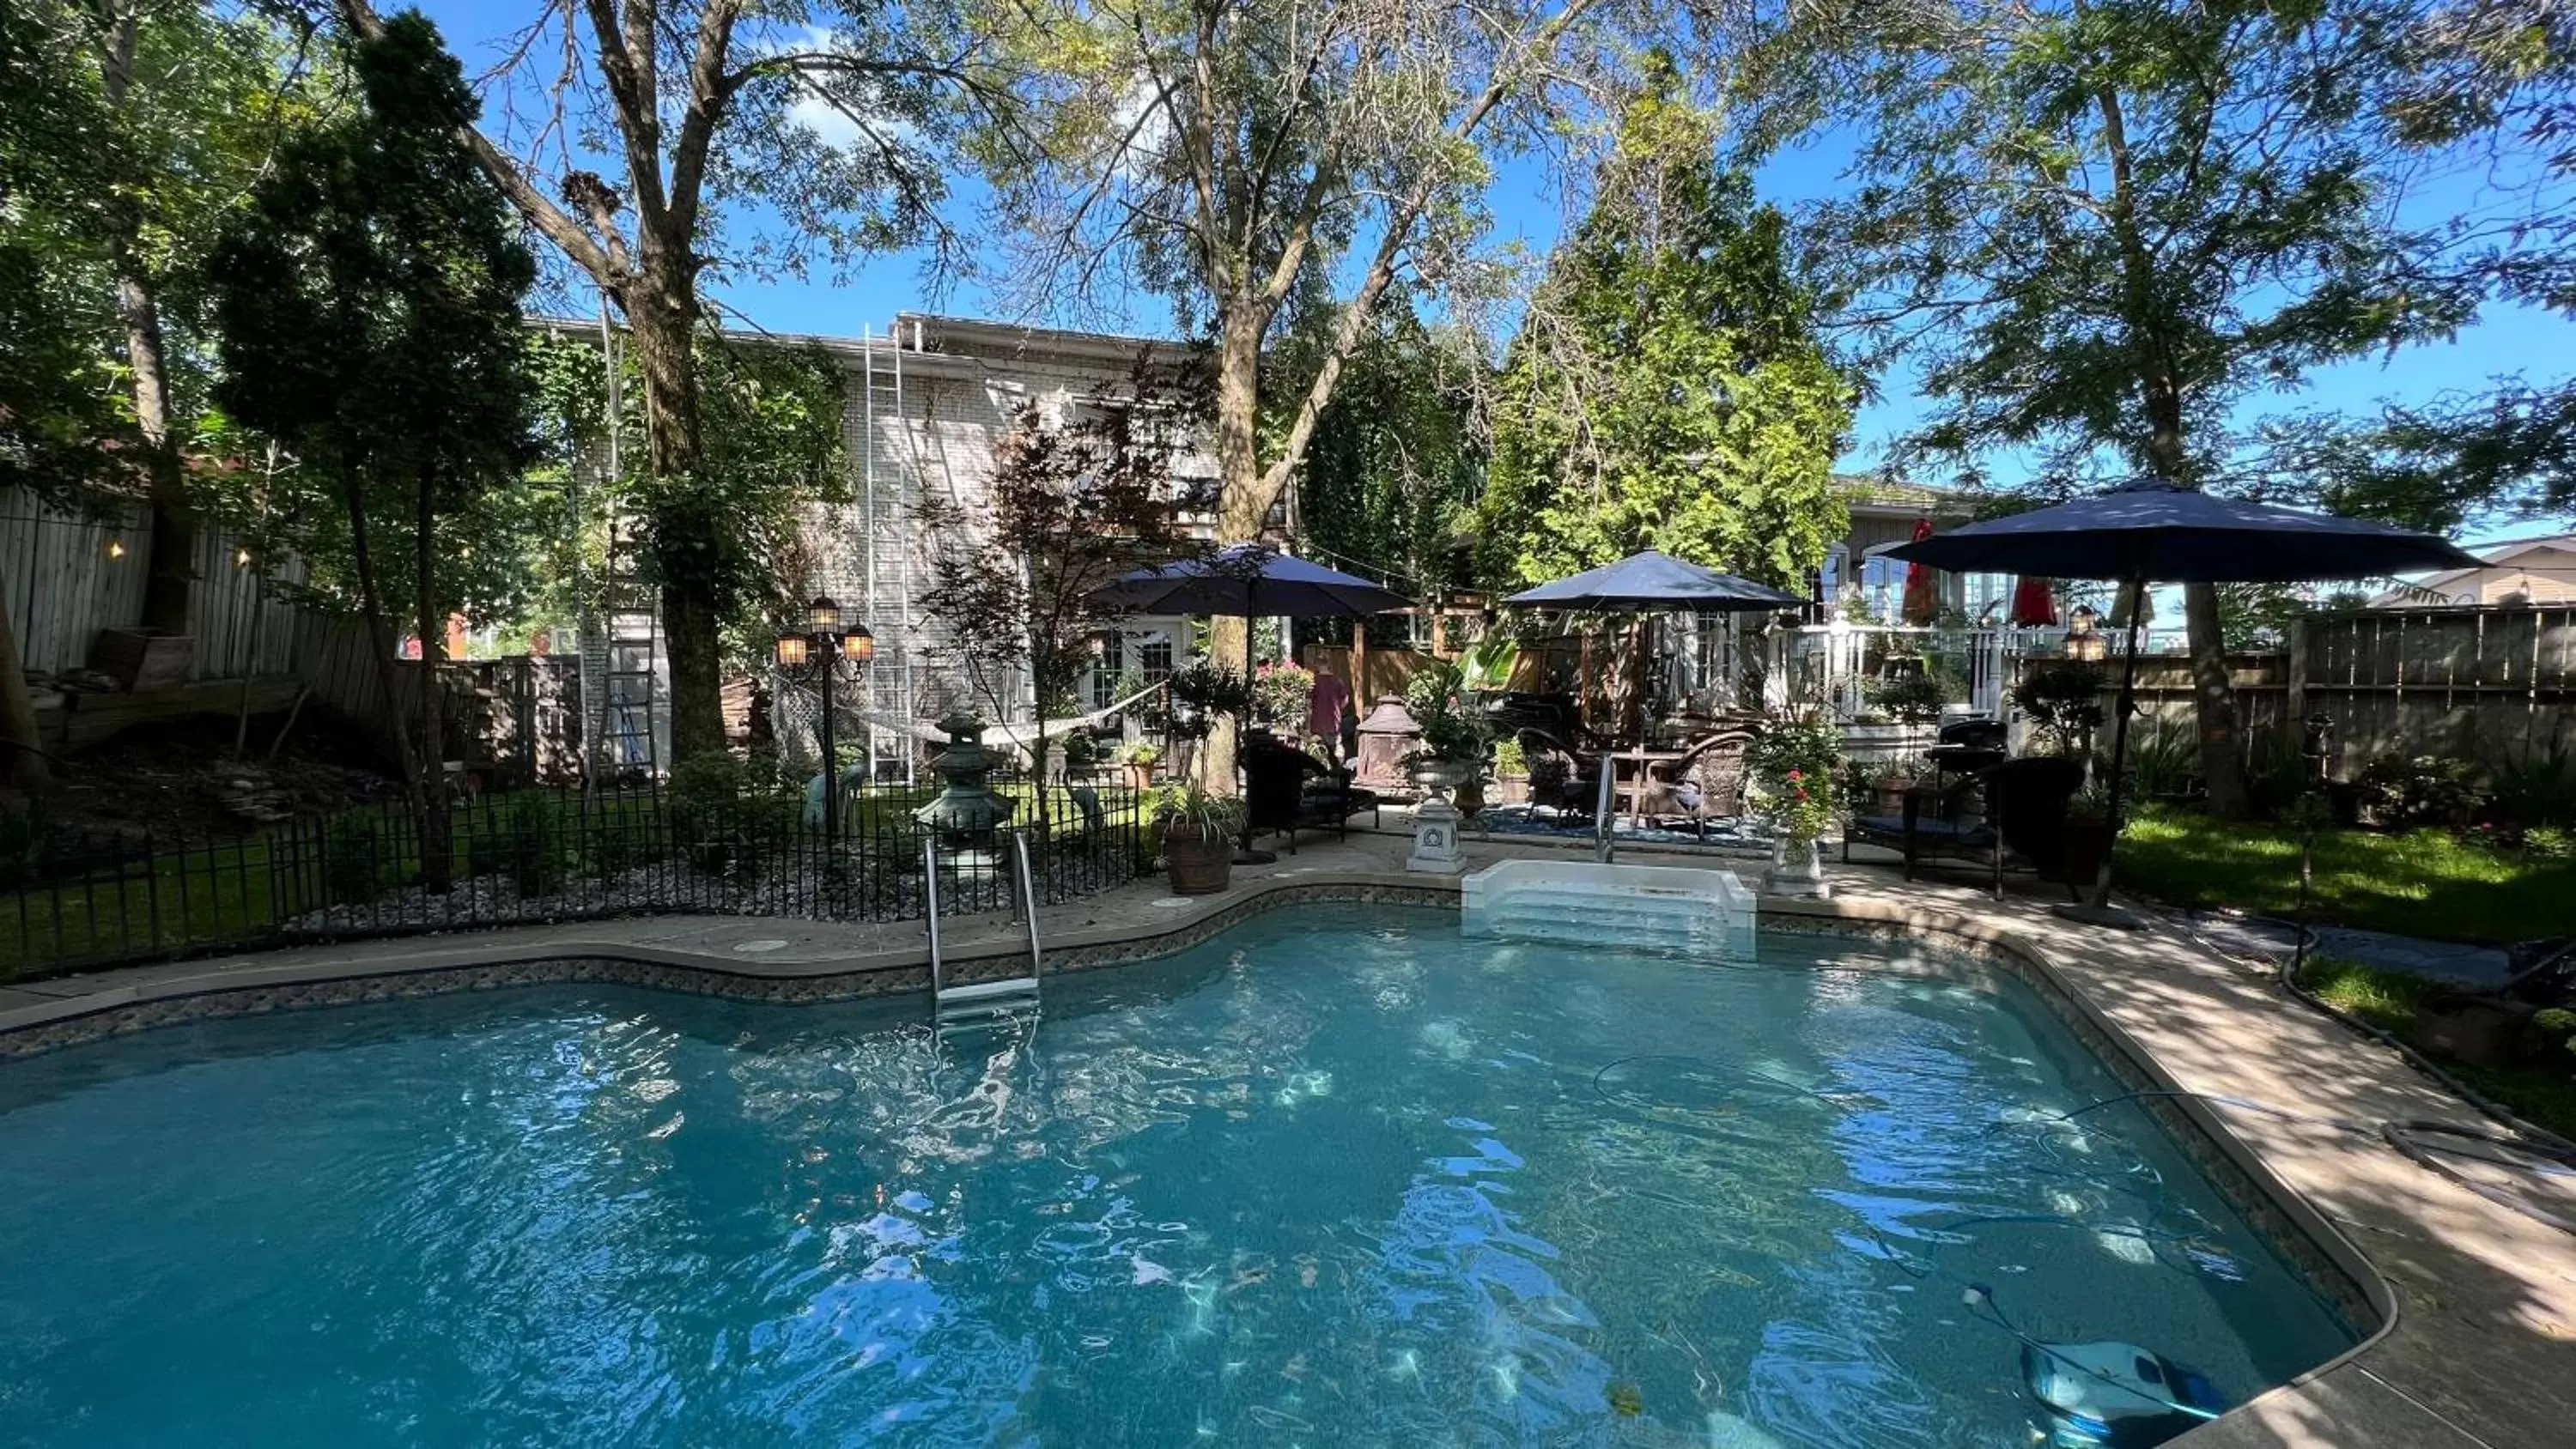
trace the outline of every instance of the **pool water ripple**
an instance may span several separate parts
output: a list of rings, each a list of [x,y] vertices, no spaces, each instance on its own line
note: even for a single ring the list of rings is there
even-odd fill
[[[1960,1310],[1961,1285],[1985,1281],[2031,1332],[2146,1343],[2243,1397],[2325,1359],[2354,1338],[2136,1109],[2055,1118],[2122,1089],[2025,994],[1872,969],[1869,946],[1769,937],[1758,968],[1461,940],[1440,914],[1340,906],[1270,914],[1171,961],[1053,980],[1040,1026],[939,1046],[908,1002],[793,1009],[571,986],[202,1024],[32,1058],[0,1069],[0,1444],[809,1445],[1663,1445],[1920,1449],[2024,1444],[2029,1420],[2012,1337]]]

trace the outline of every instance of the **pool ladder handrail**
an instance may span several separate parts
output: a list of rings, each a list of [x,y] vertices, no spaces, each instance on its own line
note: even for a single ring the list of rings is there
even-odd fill
[[[935,837],[925,837],[925,901],[929,942],[929,972],[934,1004],[934,1024],[947,1025],[974,1018],[996,1016],[1022,1009],[1035,1010],[1039,1003],[1042,954],[1031,864],[1024,832],[1010,831],[1019,885],[1018,908],[1026,923],[1031,964],[1027,976],[950,986],[947,982],[940,927],[938,842]]]
[[[1596,804],[1596,851],[1598,860],[1604,864],[1613,862],[1614,848],[1613,833],[1616,797],[1615,776],[1615,755],[1606,751],[1601,757]]]

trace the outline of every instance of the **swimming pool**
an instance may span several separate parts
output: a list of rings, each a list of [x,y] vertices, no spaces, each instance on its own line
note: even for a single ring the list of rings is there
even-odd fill
[[[756,1006],[603,987],[557,986],[177,1027],[0,1065],[0,1441],[40,1444],[1263,1444],[2024,1445],[2031,1419],[2016,1337],[1962,1305],[1973,1282],[2026,1334],[2146,1344],[2240,1400],[2348,1348],[2356,1331],[2248,1226],[2134,1103],[2056,1118],[2125,1090],[2026,990],[1876,969],[1898,947],[1767,934],[1752,968],[1459,939],[1451,915],[1410,907],[1313,906],[1272,911],[1170,960],[1055,978],[1035,1033],[933,1044],[918,999],[817,1007]]]

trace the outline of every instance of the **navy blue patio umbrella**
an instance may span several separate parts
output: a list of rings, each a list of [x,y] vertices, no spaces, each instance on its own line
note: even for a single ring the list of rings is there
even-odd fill
[[[1656,550],[1645,550],[1612,563],[1510,595],[1504,602],[1521,606],[1595,612],[1749,612],[1802,606],[1807,600],[1786,591],[1677,559]]]
[[[1412,601],[1364,579],[1258,544],[1237,544],[1205,559],[1187,559],[1133,571],[1089,593],[1088,603],[1120,612],[1239,617],[1361,617],[1411,608]]]
[[[2147,586],[2160,583],[2299,582],[2375,577],[2422,570],[2479,567],[2480,561],[2439,537],[2390,525],[2211,495],[2156,480],[2138,480],[2096,496],[1961,527],[1887,550],[1888,557],[1947,570],[2103,579],[2134,586],[2141,599]],[[2130,610],[2111,765],[2109,816],[2115,842],[2120,827],[2127,728],[2133,709],[2140,612]],[[2090,904],[2065,913],[2110,924],[2127,924],[2108,905],[2111,868],[2106,856]]]

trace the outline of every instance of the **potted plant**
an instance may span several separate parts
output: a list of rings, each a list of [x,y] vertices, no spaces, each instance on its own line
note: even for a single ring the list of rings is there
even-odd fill
[[[2106,675],[2098,665],[2077,661],[2043,661],[2032,664],[2010,690],[2009,701],[2045,738],[2045,742],[2059,754],[2084,754],[2086,743],[2106,718],[2103,703]]]
[[[1774,837],[1774,869],[1765,876],[1765,888],[1774,894],[1824,896],[1830,893],[1822,868],[1820,841],[1836,820],[1835,782],[1842,766],[1839,728],[1823,711],[1805,711],[1773,718],[1747,752],[1748,799],[1753,813],[1769,825]]]
[[[1460,667],[1448,661],[1435,660],[1418,669],[1407,685],[1406,707],[1420,731],[1421,745],[1409,756],[1416,780],[1432,791],[1454,790],[1453,804],[1463,813],[1471,816],[1483,808],[1483,789],[1493,737],[1487,715],[1464,700]]]
[[[1125,745],[1117,751],[1116,759],[1123,770],[1127,787],[1141,791],[1151,787],[1156,767],[1162,762],[1163,750],[1152,742],[1140,740]]]
[[[2079,889],[2093,886],[2113,849],[2114,833],[2110,815],[2109,790],[2098,778],[2086,784],[2069,798],[2066,809],[2065,844],[2066,883]]]
[[[1906,795],[1921,781],[1925,773],[1922,763],[1917,758],[1900,756],[1881,763],[1869,778],[1877,814],[1902,815]]]
[[[1174,894],[1184,896],[1220,893],[1229,887],[1235,835],[1244,821],[1241,801],[1211,794],[1193,782],[1173,782],[1157,788],[1145,799],[1146,810],[1160,830],[1169,884]]]

